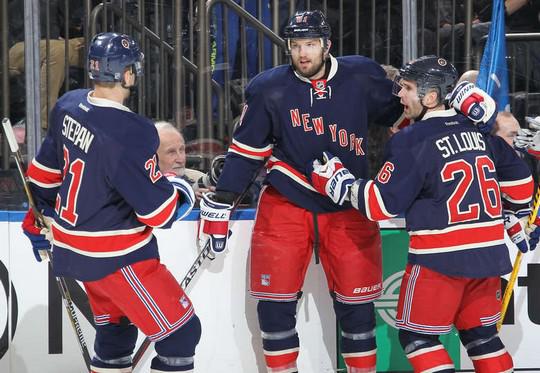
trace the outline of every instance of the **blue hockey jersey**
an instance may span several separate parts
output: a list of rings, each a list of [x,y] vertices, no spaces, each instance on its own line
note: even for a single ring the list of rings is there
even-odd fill
[[[327,80],[312,81],[296,74],[291,65],[283,65],[261,73],[252,80],[246,90],[246,101],[239,126],[235,131],[222,173],[217,186],[218,190],[240,193],[247,187],[256,172],[268,157],[266,181],[292,202],[306,209],[316,212],[329,212],[351,208],[350,204],[338,206],[315,191],[306,177],[308,164],[325,150],[337,155],[356,177],[366,177],[368,173],[367,156],[368,146],[366,141],[368,123],[392,126],[402,113],[402,107],[397,98],[391,94],[392,82],[386,78],[384,70],[372,60],[361,56],[348,56],[338,58],[330,57],[331,66]]]
[[[504,140],[497,136],[482,135],[467,118],[451,110],[427,112],[422,121],[415,123],[394,135],[388,144],[386,160],[375,180],[359,180],[352,186],[352,204],[372,220],[385,220],[405,211],[406,224],[410,237],[408,261],[412,264],[418,264],[447,275],[477,278],[501,275],[510,272],[512,268],[507,248],[505,244],[501,197],[515,204],[527,204],[532,199],[533,185],[531,174],[527,166]]]
[[[58,101],[51,113],[48,133],[36,157],[29,167],[28,176],[39,207],[55,206],[55,213],[52,229],[54,240],[53,252],[54,268],[57,275],[67,276],[86,281],[99,279],[122,267],[141,260],[158,257],[157,243],[152,231],[153,227],[170,228],[175,217],[179,195],[159,170],[156,155],[159,139],[155,127],[151,121],[112,101],[93,97],[88,90],[76,90],[67,93]]]

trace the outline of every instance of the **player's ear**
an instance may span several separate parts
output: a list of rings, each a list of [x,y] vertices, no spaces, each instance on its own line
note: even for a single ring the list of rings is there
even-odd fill
[[[326,56],[329,53],[332,43],[330,39],[328,37],[326,40],[326,45],[325,43],[324,50]]]
[[[135,85],[135,81],[136,77],[135,73],[133,72],[133,68],[132,66],[126,69],[125,68],[123,80],[124,81],[126,86],[129,87],[131,87]]]

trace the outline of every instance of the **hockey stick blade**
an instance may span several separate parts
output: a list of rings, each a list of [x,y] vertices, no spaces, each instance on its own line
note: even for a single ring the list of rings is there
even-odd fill
[[[2,120],[2,124],[4,132],[5,135],[8,142],[8,144],[12,153],[16,153],[19,151],[19,147],[15,137],[15,135],[12,129],[11,123],[9,119],[10,118],[3,118]]]
[[[15,159],[19,175],[23,183],[25,192],[30,206],[36,219],[37,225],[41,228],[46,228],[47,225],[44,217],[35,205],[34,199],[28,184],[28,181],[23,168],[23,161],[13,131],[10,120],[5,117],[2,121],[3,130],[9,145],[11,152]],[[76,314],[74,305],[71,296],[64,278],[55,276],[57,286],[67,312],[69,320],[76,335],[81,352],[88,372],[90,372],[90,368],[91,360],[86,342],[79,322]],[[52,259],[49,251],[44,250],[51,269],[52,271]]]

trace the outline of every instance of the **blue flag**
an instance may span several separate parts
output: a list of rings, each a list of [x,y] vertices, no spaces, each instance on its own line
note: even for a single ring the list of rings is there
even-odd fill
[[[487,92],[494,99],[497,104],[497,111],[509,111],[509,106],[508,71],[506,62],[505,27],[505,23],[504,19],[505,13],[503,0],[494,0],[491,23],[488,39],[485,46],[480,66],[479,74],[476,82],[477,86]]]

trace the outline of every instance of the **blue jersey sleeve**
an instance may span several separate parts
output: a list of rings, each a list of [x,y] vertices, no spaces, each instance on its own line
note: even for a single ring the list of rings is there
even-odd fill
[[[352,191],[352,204],[356,207],[371,220],[376,221],[390,219],[407,210],[416,198],[422,188],[425,176],[416,164],[415,158],[407,141],[398,132],[388,143],[386,149],[387,158],[374,180],[359,179],[354,185]]]
[[[267,93],[261,87],[264,77],[258,75],[249,85],[246,90],[246,100],[238,126],[234,133],[232,143],[229,148],[222,174],[217,185],[218,190],[242,193],[247,187],[265,160],[272,154],[273,144],[273,136],[272,132],[274,120]]]
[[[61,119],[58,113],[59,109],[55,106],[51,112],[50,117],[50,125],[46,136],[36,156],[29,165],[27,174],[31,190],[37,206],[41,210],[50,208],[54,206],[56,197],[63,179],[63,163],[58,154],[57,137],[61,132]]]
[[[110,178],[114,187],[134,210],[138,220],[147,225],[154,227],[167,228],[171,226],[175,216],[179,196],[176,190],[162,174],[158,167],[157,157],[155,154],[159,141],[156,130],[152,127],[131,134],[125,146],[121,147],[112,160],[117,165],[111,168]]]
[[[487,140],[495,162],[496,171],[503,199],[513,204],[518,205],[528,204],[532,199],[534,184],[530,170],[525,161],[521,159],[516,151],[502,138],[498,136],[488,136]]]

